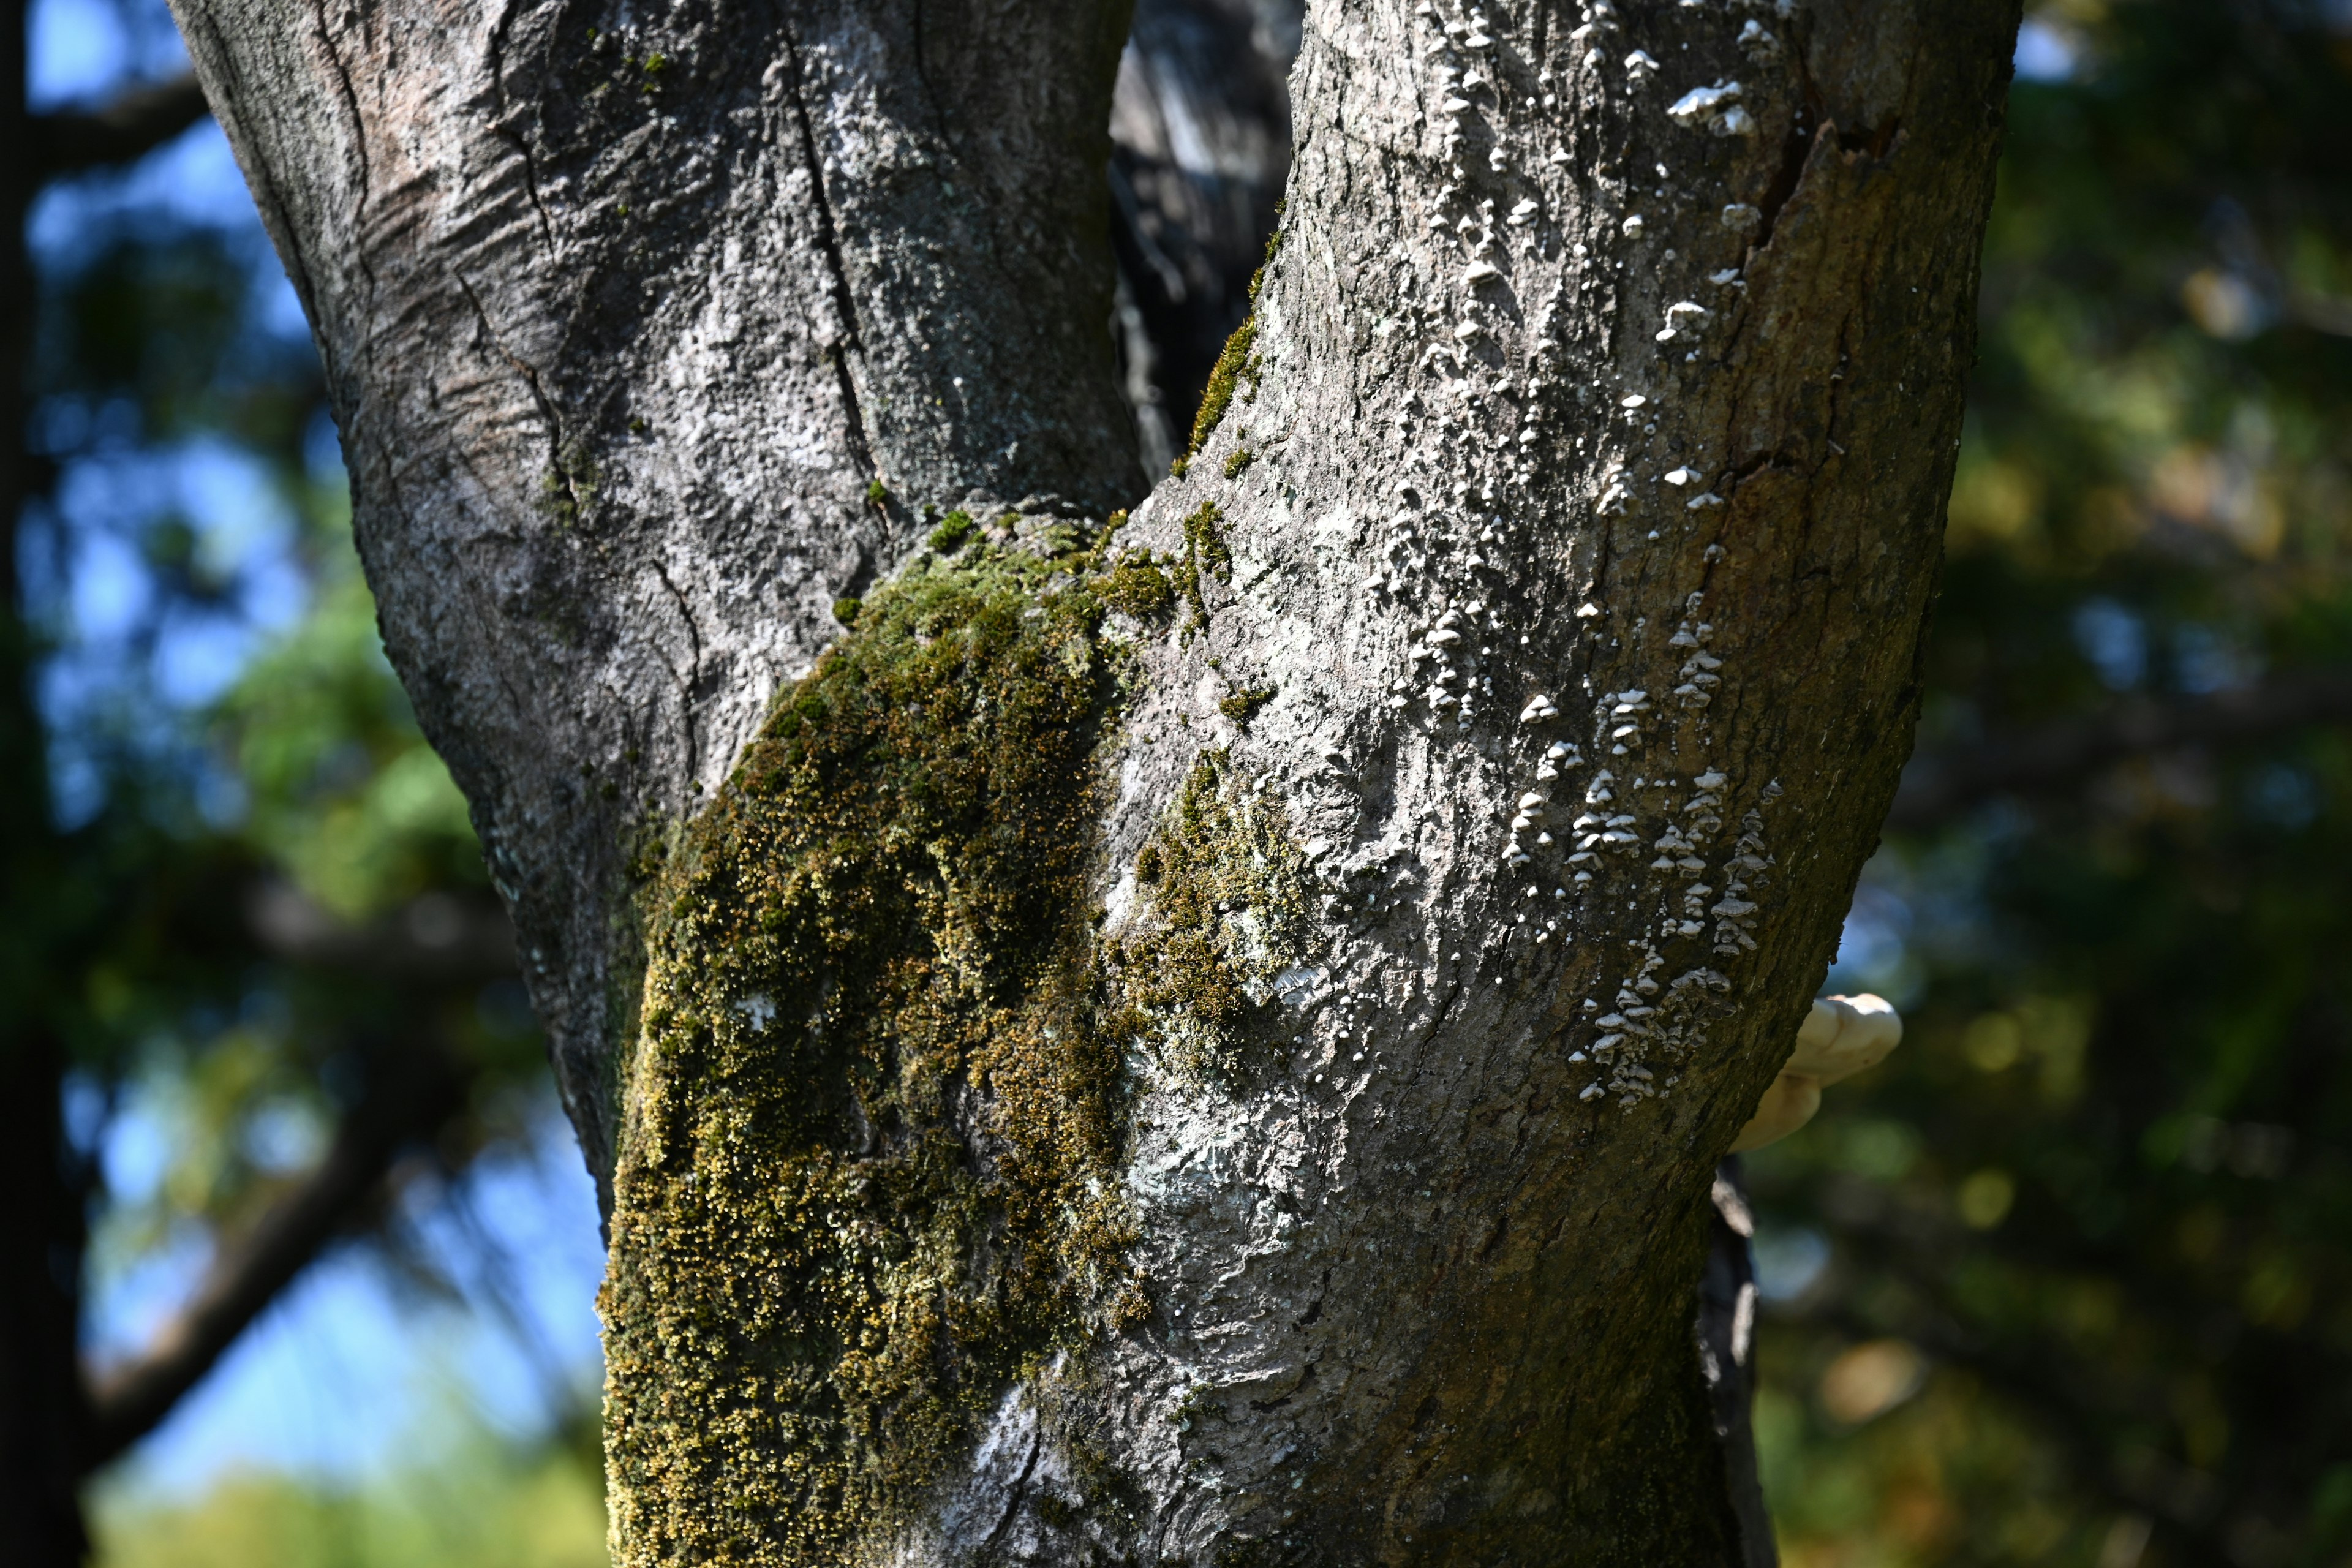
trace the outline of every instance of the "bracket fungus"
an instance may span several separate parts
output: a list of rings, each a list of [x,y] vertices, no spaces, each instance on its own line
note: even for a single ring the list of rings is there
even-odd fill
[[[1731,1147],[1733,1152],[1744,1152],[1775,1142],[1803,1127],[1819,1110],[1822,1088],[1855,1075],[1883,1061],[1901,1041],[1904,1025],[1893,1005],[1872,994],[1817,999],[1799,1031],[1792,1055],[1760,1099],[1757,1110]]]

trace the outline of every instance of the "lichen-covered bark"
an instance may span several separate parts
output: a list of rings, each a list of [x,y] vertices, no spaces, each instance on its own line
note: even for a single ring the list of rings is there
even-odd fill
[[[1113,532],[1127,426],[1109,399],[1098,179],[1115,17],[1086,9],[845,9],[464,17],[389,6],[278,24],[243,0],[187,0],[195,50],[320,324],[393,650],[471,796],[526,936],[592,1155],[619,1131],[607,1314],[615,1548],[621,1563],[1730,1563],[1744,1555],[1691,1321],[1717,1163],[1788,1052],[1909,743],[2015,7],[1998,0],[1314,5],[1292,88],[1297,145],[1282,237],[1182,468]]]

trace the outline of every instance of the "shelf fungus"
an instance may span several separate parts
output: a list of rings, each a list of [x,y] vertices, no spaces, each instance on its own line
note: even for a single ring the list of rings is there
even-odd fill
[[[1799,1031],[1793,1053],[1761,1098],[1755,1112],[1732,1146],[1733,1152],[1751,1151],[1776,1142],[1801,1129],[1819,1110],[1822,1088],[1855,1075],[1883,1061],[1901,1041],[1904,1026],[1894,1005],[1873,994],[1817,999]]]
[[[1728,81],[1690,90],[1667,110],[1668,116],[1677,123],[1694,129],[1703,126],[1717,137],[1752,134],[1757,125],[1751,115],[1738,104],[1743,91],[1738,81]]]

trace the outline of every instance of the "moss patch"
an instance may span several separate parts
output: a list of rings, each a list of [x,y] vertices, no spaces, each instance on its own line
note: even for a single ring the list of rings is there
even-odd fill
[[[1250,384],[1249,396],[1254,398],[1262,373],[1262,363],[1255,350],[1258,326],[1254,308],[1267,268],[1273,264],[1281,245],[1282,232],[1278,227],[1268,238],[1264,263],[1254,273],[1247,293],[1254,309],[1226,342],[1207,382],[1184,456],[1173,471],[1181,478],[1191,456],[1197,455],[1221,423],[1240,382],[1246,377]],[[1227,478],[1234,478],[1234,470],[1229,469]]]
[[[642,1026],[623,1079],[625,1108],[604,1292],[607,1449],[616,1564],[707,1562],[807,1568],[873,1556],[970,1449],[1006,1392],[1054,1353],[1132,1324],[1148,1310],[1122,1189],[1131,1050],[1182,1074],[1225,1079],[1249,1070],[1251,1041],[1274,1036],[1272,980],[1307,950],[1308,877],[1282,806],[1240,781],[1223,752],[1202,757],[1138,863],[1146,916],[1116,942],[1097,936],[1087,900],[1110,784],[1103,762],[1124,700],[1125,658],[1101,626],[1110,607],[1156,616],[1177,596],[1165,563],[1113,549],[1115,531],[1028,525],[1027,544],[1006,546],[956,512],[940,523],[941,552],[841,612],[845,635],[779,702],[718,800],[647,857]],[[1231,571],[1214,506],[1186,520],[1185,581]],[[1116,1524],[1116,1476],[1088,1490],[1087,1519]]]
[[[1247,688],[1235,690],[1220,700],[1218,706],[1223,715],[1238,724],[1245,724],[1262,706],[1276,695],[1273,688]]]
[[[618,1562],[799,1565],[846,1562],[872,1545],[971,1440],[1009,1384],[1055,1347],[1129,1321],[1144,1305],[1124,1258],[1130,1222],[1117,1194],[1126,1110],[1118,1037],[1085,907],[1105,785],[1097,752],[1118,700],[1118,659],[1098,634],[1103,601],[1064,563],[985,544],[921,566],[864,600],[850,631],[777,707],[720,798],[685,831],[651,898],[644,1030],[633,1062],[605,1291],[608,1448]]]
[[[1142,621],[1155,618],[1171,609],[1177,591],[1163,564],[1147,552],[1127,556],[1106,571],[1095,584],[1095,592],[1111,607]]]
[[[1206,384],[1188,447],[1187,458],[1198,454],[1222,421],[1241,380],[1246,376],[1251,381],[1253,395],[1260,375],[1260,361],[1254,352],[1258,323],[1254,311],[1228,338]]]
[[[1231,581],[1232,555],[1222,532],[1223,510],[1213,502],[1205,501],[1183,520],[1182,528],[1185,548],[1182,590],[1194,613],[1195,623],[1206,621],[1207,608],[1199,578],[1204,569],[1222,582]]]
[[[978,521],[966,511],[959,509],[949,512],[932,531],[928,542],[931,549],[945,553],[956,551],[976,529]]]
[[[1281,804],[1246,787],[1233,773],[1227,752],[1206,752],[1195,764],[1164,825],[1139,853],[1135,869],[1151,909],[1147,929],[1110,945],[1108,953],[1126,1010],[1118,1032],[1136,1037],[1181,1075],[1227,1079],[1246,1070],[1248,1042],[1269,1032],[1262,1016],[1273,977],[1305,959],[1310,936],[1308,866]]]

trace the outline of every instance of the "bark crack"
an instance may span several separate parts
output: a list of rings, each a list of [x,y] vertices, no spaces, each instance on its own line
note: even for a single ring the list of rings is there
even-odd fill
[[[862,350],[854,293],[849,281],[806,100],[806,80],[798,45],[788,29],[779,29],[791,77],[792,107],[802,146],[803,160],[809,177],[817,231],[816,240],[827,266],[841,338],[826,348],[826,357],[832,362],[848,418],[845,433],[855,460],[869,478],[878,478],[866,425],[847,356],[848,349]]]
[[[1019,1476],[1007,1490],[1005,1505],[997,1521],[976,1555],[982,1561],[987,1561],[1009,1531],[1028,1494],[1029,1485],[1042,1450],[1044,1439],[1042,1428],[1032,1427],[1029,1448]]]
[[[575,519],[583,514],[584,500],[579,493],[564,464],[562,433],[559,411],[544,391],[536,369],[530,363],[507,347],[488,316],[478,295],[462,271],[453,267],[450,272],[473,310],[480,328],[493,348],[521,376],[549,431],[549,473],[553,482],[560,486]]]
[[[367,205],[373,180],[372,163],[367,145],[366,126],[348,67],[335,45],[323,0],[313,0],[312,11],[318,28],[321,49],[334,75],[339,94],[349,121],[357,166],[358,188],[352,207],[352,224],[354,234],[361,237],[353,248],[353,261],[366,283],[368,297],[366,317],[372,323],[380,286],[370,258],[373,247],[364,237]]]
[[[500,122],[496,133],[513,144],[521,161],[525,192],[538,222],[541,238],[551,257],[555,249],[552,229],[541,198],[537,178],[535,154],[528,137]],[[508,33],[522,0],[508,0],[490,33],[488,43],[488,62],[499,105],[499,119],[503,122],[511,108],[505,78],[505,54]]]

